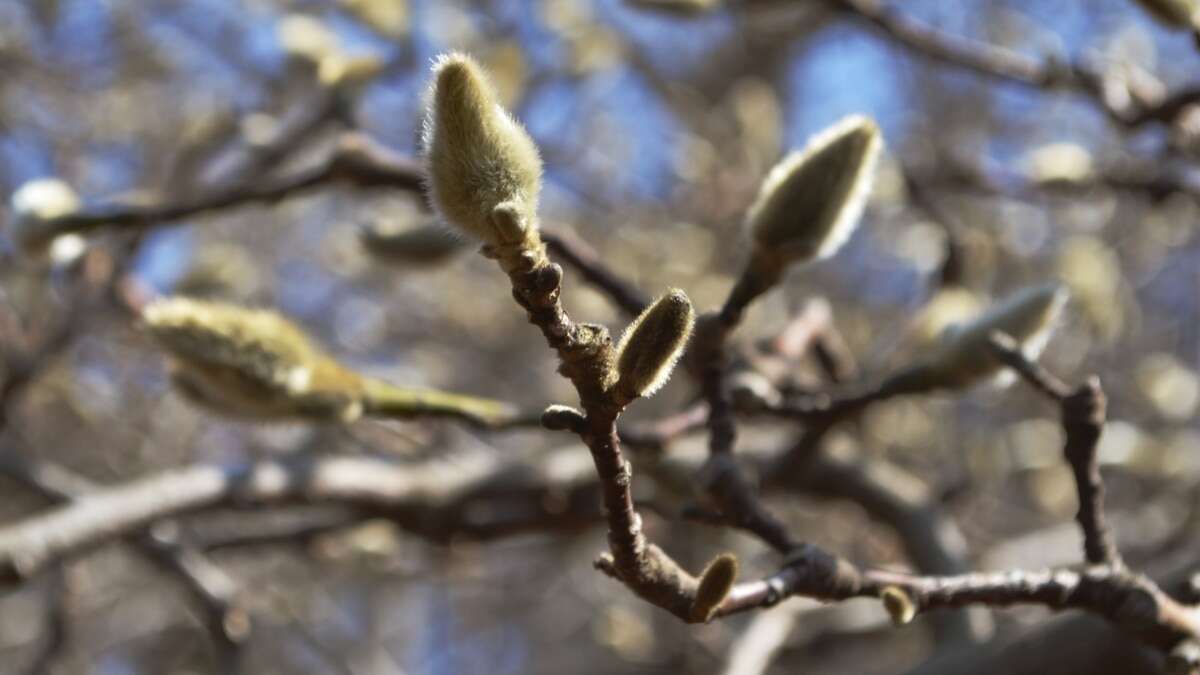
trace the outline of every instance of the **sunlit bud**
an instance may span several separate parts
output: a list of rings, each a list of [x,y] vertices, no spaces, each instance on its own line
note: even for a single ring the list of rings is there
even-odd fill
[[[144,307],[141,319],[156,343],[174,358],[173,380],[190,399],[220,413],[253,419],[321,418],[351,421],[361,415],[362,379],[327,356],[296,326],[276,312],[246,308],[230,304],[177,297],[155,300]]]
[[[276,36],[284,52],[290,56],[316,64],[320,63],[322,59],[340,50],[337,35],[321,21],[311,16],[300,14],[290,14],[282,19],[276,26]]]
[[[1200,25],[1200,0],[1136,0],[1136,2],[1162,23],[1168,26],[1193,29]]]
[[[455,53],[439,58],[433,68],[434,78],[424,125],[424,150],[432,202],[443,218],[466,234],[491,245],[520,244],[534,232],[542,166],[536,146],[525,130],[498,104],[494,89],[479,66],[470,57]]]
[[[845,118],[812,138],[803,150],[791,153],[769,172],[748,212],[747,223],[759,256],[781,264],[802,263],[831,256],[839,250],[856,228],[874,179],[874,168],[882,149],[881,134],[875,122],[867,117],[855,115]]]
[[[888,586],[881,590],[880,599],[894,626],[902,626],[911,622],[916,614],[916,608],[914,603],[907,592],[898,586]]]
[[[738,561],[732,553],[723,553],[710,562],[701,575],[691,610],[691,620],[698,622],[707,622],[712,618],[733,587],[738,573]]]
[[[435,224],[430,224],[399,231],[392,231],[385,227],[377,224],[363,227],[359,230],[359,239],[364,248],[376,259],[388,263],[409,266],[428,266],[437,264],[464,250],[464,239],[455,236],[444,228]]]
[[[657,300],[629,325],[616,347],[616,381],[614,390],[618,400],[631,400],[640,396],[649,396],[666,383],[690,336],[694,323],[694,312],[689,299],[683,291],[673,288]]]
[[[990,344],[992,332],[1001,332],[1013,338],[1027,358],[1036,359],[1046,345],[1069,294],[1065,288],[1057,284],[1047,284],[1022,290],[1000,302],[970,321],[947,328],[939,342],[928,356],[893,376],[884,386],[898,393],[944,388],[966,387],[1002,372],[1003,365],[994,354]]]
[[[556,431],[575,431],[581,429],[586,421],[585,415],[573,407],[562,405],[551,405],[546,408],[541,417],[542,426],[549,430]]]
[[[48,224],[57,219],[68,216],[80,210],[82,205],[80,199],[68,184],[57,178],[42,178],[23,183],[11,196],[11,206],[13,215],[12,224],[12,236],[17,243],[27,250],[44,250],[57,234]]]
[[[705,13],[715,9],[720,5],[720,0],[626,0],[627,4],[639,8],[673,15],[690,16]]]
[[[386,63],[377,56],[367,55],[352,56],[336,52],[323,57],[318,64],[317,77],[320,84],[329,87],[337,87],[350,88],[365,84],[383,72]]]
[[[1031,151],[1024,160],[1025,172],[1034,182],[1045,185],[1061,185],[1066,186],[1083,184],[1094,178],[1095,168],[1091,153],[1085,148],[1077,144],[1064,142],[1047,144]]]

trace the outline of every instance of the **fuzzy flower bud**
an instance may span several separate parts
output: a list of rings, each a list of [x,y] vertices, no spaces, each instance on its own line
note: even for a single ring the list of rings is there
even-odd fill
[[[12,194],[11,205],[14,218],[12,224],[12,237],[24,248],[30,250],[43,250],[55,237],[55,233],[46,225],[54,220],[68,216],[80,210],[82,204],[78,196],[68,184],[57,178],[41,178],[24,183]]]
[[[300,417],[352,421],[362,414],[362,380],[358,375],[343,368],[311,342],[299,328],[274,311],[248,309],[230,304],[177,297],[152,301],[141,313],[144,325],[157,344],[174,358],[173,381],[188,398],[222,414],[257,419]]]
[[[525,130],[498,103],[496,93],[480,67],[469,56],[455,53],[439,58],[433,68],[434,79],[429,97],[429,106],[424,124],[424,151],[432,202],[445,220],[470,236],[492,245],[519,244],[535,234],[536,214],[542,167],[537,148]]]
[[[808,262],[833,256],[848,239],[856,227],[874,180],[874,169],[882,148],[881,134],[875,122],[867,117],[855,115],[847,117],[813,137],[803,150],[789,154],[769,172],[747,214],[747,223],[759,255],[782,265]]]
[[[418,267],[428,267],[444,262],[449,258],[464,250],[464,239],[455,236],[439,225],[432,223],[400,231],[393,230],[384,223],[361,227],[359,231],[359,240],[363,247],[377,260],[398,265]]]
[[[1200,24],[1200,0],[1137,0],[1135,1],[1165,26],[1196,29]]]
[[[730,553],[723,553],[712,560],[701,574],[691,610],[691,620],[698,622],[707,622],[712,618],[731,590],[736,580],[739,566],[736,557]]]
[[[628,401],[638,397],[651,395],[666,383],[690,336],[694,323],[694,310],[684,291],[672,289],[653,303],[627,327],[616,347],[615,392],[618,400]]]
[[[932,389],[966,387],[1003,372],[1003,365],[992,352],[990,344],[992,332],[999,332],[1009,335],[1018,343],[1027,358],[1036,359],[1047,344],[1057,319],[1069,296],[1068,290],[1058,284],[1046,284],[1025,289],[1010,296],[968,322],[947,328],[929,356],[895,375],[885,386],[899,392],[926,391]]]

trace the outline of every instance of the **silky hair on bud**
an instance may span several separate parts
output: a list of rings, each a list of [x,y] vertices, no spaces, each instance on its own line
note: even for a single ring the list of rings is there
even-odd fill
[[[732,553],[723,553],[712,560],[701,574],[691,609],[691,620],[698,622],[706,622],[711,620],[733,587],[737,576],[739,567],[737,559]]]
[[[469,236],[492,245],[519,244],[535,222],[541,181],[542,163],[535,144],[523,127],[499,105],[495,90],[478,63],[464,54],[452,53],[438,58],[434,65],[423,136],[424,154],[432,202],[444,220]],[[498,208],[505,210],[504,223],[518,223],[523,231],[516,233],[498,230],[494,216]]]
[[[992,351],[990,342],[993,332],[1005,333],[1015,340],[1025,357],[1032,360],[1038,357],[1048,342],[1059,316],[1069,297],[1069,292],[1060,284],[1050,283],[1024,289],[1013,294],[967,322],[947,328],[930,354],[911,367],[896,374],[886,386],[909,392],[941,388],[957,388],[966,387],[1002,373],[1004,367]]]
[[[616,347],[615,391],[618,398],[630,399],[653,394],[666,383],[690,336],[694,323],[694,313],[692,305],[686,294],[678,289],[671,289],[642,312],[626,329]]]
[[[182,297],[172,297],[151,301],[142,311],[142,323],[155,342],[174,359],[173,381],[189,399],[226,415],[259,419],[298,417],[329,418],[352,421],[362,414],[362,380],[357,374],[345,369],[311,342],[307,335],[291,322],[275,312]]]
[[[873,120],[860,114],[845,118],[813,137],[802,150],[789,154],[769,172],[747,214],[747,225],[758,250],[783,264],[807,262],[832,256],[840,249],[856,228],[873,184],[876,164],[882,148],[881,132]]]

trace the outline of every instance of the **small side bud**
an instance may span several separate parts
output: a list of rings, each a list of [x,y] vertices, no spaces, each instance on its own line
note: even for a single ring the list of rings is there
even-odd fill
[[[24,183],[12,194],[11,205],[13,216],[11,233],[15,241],[26,251],[44,251],[58,235],[47,225],[55,220],[78,212],[82,206],[80,199],[68,184],[57,178],[41,178]]]
[[[683,291],[674,288],[657,300],[629,325],[616,347],[615,393],[618,401],[626,402],[638,397],[651,395],[666,383],[691,334],[694,323],[694,312],[690,301]]]
[[[424,151],[432,202],[445,220],[470,236],[492,245],[521,243],[536,221],[537,202],[540,189],[542,165],[536,146],[525,130],[500,106],[494,89],[477,63],[466,55],[454,53],[439,58],[433,68],[434,77],[424,124]]]
[[[732,553],[723,553],[712,560],[701,574],[695,597],[691,609],[691,620],[697,622],[707,622],[711,620],[733,587],[738,573],[738,561]]]
[[[771,260],[780,266],[826,258],[836,253],[856,228],[874,180],[874,169],[882,148],[881,134],[875,122],[867,117],[855,115],[844,119],[812,138],[803,150],[789,154],[769,172],[747,214],[747,225],[755,243],[757,264]]]
[[[990,342],[993,332],[1008,334],[1020,345],[1022,353],[1031,360],[1036,359],[1047,344],[1058,317],[1069,296],[1068,290],[1058,284],[1046,284],[1019,291],[968,322],[945,329],[938,344],[929,355],[893,376],[884,386],[897,394],[944,388],[963,388],[1001,373],[1004,366],[991,351]]]
[[[915,604],[907,592],[898,586],[888,586],[881,590],[880,599],[894,626],[905,626],[914,619],[916,614],[916,608]]]
[[[584,414],[573,407],[562,405],[549,405],[541,415],[541,423],[544,428],[553,431],[576,431],[582,428],[586,421]]]

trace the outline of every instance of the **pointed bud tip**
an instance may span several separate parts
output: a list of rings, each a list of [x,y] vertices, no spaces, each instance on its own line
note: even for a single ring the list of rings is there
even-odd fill
[[[494,89],[483,69],[469,56],[454,51],[435,60],[424,130],[424,150],[432,202],[443,218],[466,234],[492,245],[520,243],[528,238],[524,234],[517,236],[510,230],[497,229],[495,217],[499,206],[514,212],[516,217],[506,219],[501,225],[518,222],[522,233],[535,224],[542,166],[536,145],[523,127],[500,106]]]
[[[831,256],[839,250],[856,228],[874,179],[874,168],[882,149],[882,135],[874,119],[861,115],[850,115],[812,137],[802,150],[790,153],[767,174],[756,199],[747,212],[747,225],[760,252],[766,252],[766,260],[800,264]]]

